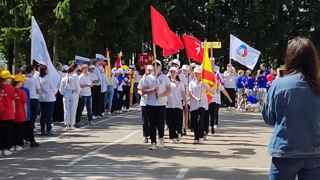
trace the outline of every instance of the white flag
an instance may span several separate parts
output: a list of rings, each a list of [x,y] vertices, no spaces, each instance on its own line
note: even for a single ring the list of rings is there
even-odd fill
[[[106,62],[108,62],[107,57],[106,59],[103,55],[99,54],[96,54],[96,59],[99,61],[108,63]]]
[[[50,85],[53,87],[57,87],[60,81],[60,77],[53,65],[49,54],[47,48],[44,38],[38,25],[34,17],[32,17],[32,27],[31,46],[31,60],[34,60],[41,64],[45,65],[47,68],[48,72],[48,76],[50,80]]]
[[[236,37],[230,34],[230,49],[229,54],[230,52],[230,58],[236,61],[252,70],[255,66],[258,60],[261,53],[261,52],[249,46],[245,43]]]

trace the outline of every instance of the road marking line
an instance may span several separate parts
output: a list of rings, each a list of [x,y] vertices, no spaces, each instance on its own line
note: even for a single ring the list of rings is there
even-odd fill
[[[186,173],[188,172],[189,168],[182,168],[179,172],[179,173],[176,177],[176,179],[183,179]]]
[[[100,151],[117,143],[129,138],[130,137],[136,134],[142,130],[137,130],[128,135],[111,143],[108,143],[108,144],[97,149],[88,153],[87,154],[76,159],[70,162],[67,166],[71,166],[77,163],[82,160],[91,156],[92,156]]]

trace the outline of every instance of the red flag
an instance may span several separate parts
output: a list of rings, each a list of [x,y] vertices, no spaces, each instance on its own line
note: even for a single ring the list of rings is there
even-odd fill
[[[117,57],[116,68],[117,69],[121,68],[121,57],[120,52]]]
[[[163,52],[163,56],[168,56],[177,53],[178,49],[183,49],[184,46],[181,40],[176,34],[171,31],[164,17],[156,10],[151,6],[151,17],[152,31],[153,43],[159,46],[164,49]]]
[[[182,35],[183,40],[185,47],[186,53],[188,58],[195,60],[197,62],[202,63],[203,59],[204,50],[205,49],[201,48],[201,41],[198,39],[192,36],[187,35],[183,34]]]

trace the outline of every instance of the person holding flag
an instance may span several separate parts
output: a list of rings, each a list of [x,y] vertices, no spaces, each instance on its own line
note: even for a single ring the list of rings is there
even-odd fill
[[[154,73],[146,77],[143,82],[142,91],[143,94],[147,94],[147,110],[149,122],[151,145],[150,150],[157,149],[156,132],[158,129],[159,137],[159,147],[162,148],[165,146],[163,136],[164,138],[164,123],[166,111],[166,104],[167,96],[172,92],[169,78],[165,75],[161,73],[161,68],[162,66],[160,60],[156,60],[152,62],[152,64],[154,69]]]

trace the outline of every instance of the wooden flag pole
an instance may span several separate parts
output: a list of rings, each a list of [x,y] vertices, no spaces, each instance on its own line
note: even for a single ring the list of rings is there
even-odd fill
[[[213,57],[213,48],[210,48],[211,56],[212,59]]]
[[[156,60],[156,47],[154,43],[153,44],[153,49],[154,57],[154,61],[157,61]],[[155,73],[159,73],[160,72],[156,72],[157,70],[157,63],[156,62],[154,63],[155,65]],[[158,74],[155,74],[156,88],[157,86],[157,78]]]

